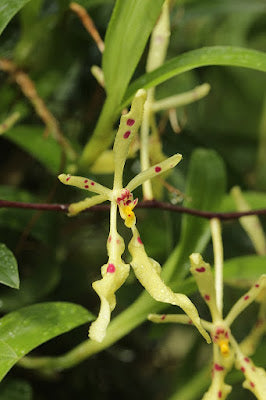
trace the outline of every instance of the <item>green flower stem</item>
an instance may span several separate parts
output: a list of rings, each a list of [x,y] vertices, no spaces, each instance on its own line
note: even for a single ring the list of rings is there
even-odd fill
[[[146,68],[147,72],[154,70],[164,63],[169,42],[170,32],[169,9],[169,0],[166,0],[163,5],[162,12],[158,21],[153,30],[152,34]],[[150,167],[149,140],[150,127],[153,117],[153,113],[152,109],[154,101],[155,87],[151,87],[147,92],[147,99],[144,106],[143,121],[142,120],[141,133],[140,158],[141,168],[142,172]],[[148,180],[142,184],[144,200],[153,200],[153,194],[151,181]]]
[[[176,95],[165,98],[161,100],[155,101],[152,105],[152,110],[153,112],[157,112],[162,110],[166,110],[186,105],[201,99],[209,93],[211,86],[207,83],[204,84],[200,85],[189,91]]]
[[[149,152],[149,136],[151,112],[151,107],[153,100],[154,92],[154,88],[152,88],[147,91],[147,99],[144,106],[143,120],[142,121],[140,139],[141,137],[140,154],[140,158],[141,168],[142,172],[150,167]],[[151,181],[147,180],[142,184],[143,194],[143,198],[146,200],[153,200],[153,195]]]
[[[213,218],[210,222],[214,254],[215,279],[216,299],[217,307],[222,317],[223,305],[223,247],[221,229],[221,223],[219,219]]]

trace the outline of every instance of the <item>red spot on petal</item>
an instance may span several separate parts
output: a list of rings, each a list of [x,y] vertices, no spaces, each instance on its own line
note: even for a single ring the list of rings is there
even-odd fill
[[[206,301],[209,301],[210,299],[210,297],[207,293],[204,297]]]
[[[120,240],[118,238],[116,241],[117,244],[120,244]]]
[[[155,172],[158,173],[161,171],[161,167],[157,166],[155,168]]]
[[[222,391],[219,391],[218,394],[218,398],[222,398]]]
[[[200,272],[205,272],[205,267],[199,267],[201,268],[196,268],[196,271],[202,273]]]
[[[85,178],[84,183],[87,183],[88,181],[88,179],[86,179]]]
[[[216,363],[215,363],[214,367],[216,371],[223,371],[224,369],[224,367]]]
[[[96,184],[92,181],[91,184],[93,186]]]
[[[126,205],[129,205],[131,202],[131,200],[127,200],[126,203]]]
[[[114,273],[116,269],[115,268],[114,264],[110,264],[112,263],[108,264],[107,271],[109,273]]]
[[[222,328],[217,328],[216,330],[216,334],[219,334],[217,335],[222,334],[224,333],[224,329]]]
[[[244,300],[248,300],[249,299],[249,295],[246,295],[244,298]]]
[[[90,187],[87,185],[85,185],[84,188],[86,188],[86,189]]]
[[[241,367],[241,371],[244,373],[245,372],[245,368],[243,367]]]
[[[259,284],[255,284],[255,286],[257,289],[260,285]]]
[[[127,121],[127,125],[130,126],[134,125],[135,121],[134,119],[130,119],[130,117]]]
[[[137,240],[140,244],[144,244],[143,243],[140,237],[138,237]]]
[[[248,357],[245,357],[244,359],[248,364],[250,361]]]
[[[191,319],[190,321],[189,319],[188,324],[192,325],[193,323]]]
[[[227,331],[225,334],[226,339],[227,338],[229,338],[229,333]]]
[[[126,131],[123,136],[126,140],[129,136],[130,136],[131,132],[132,131]]]
[[[72,176],[68,176],[66,179],[66,181],[69,181],[71,177]]]
[[[108,241],[110,244],[111,240],[111,236],[109,236]]]
[[[256,385],[252,382],[250,382],[251,387],[254,388],[255,386]]]
[[[161,316],[161,320],[163,320],[167,317],[166,316],[165,314]]]

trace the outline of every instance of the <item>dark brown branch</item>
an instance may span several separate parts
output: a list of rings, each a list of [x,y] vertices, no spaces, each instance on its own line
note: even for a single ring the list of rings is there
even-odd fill
[[[228,220],[237,219],[244,216],[257,215],[266,215],[266,209],[262,209],[240,212],[212,212],[197,210],[181,206],[173,205],[169,203],[153,200],[149,201],[143,201],[137,204],[137,208],[148,208],[165,210],[173,212],[183,213],[207,219],[217,218],[221,220]],[[56,211],[67,212],[68,210],[69,204],[56,204],[34,203],[15,202],[15,201],[0,200],[0,208],[15,208],[37,210]],[[108,211],[110,207],[107,205],[98,205],[90,208],[84,211]]]

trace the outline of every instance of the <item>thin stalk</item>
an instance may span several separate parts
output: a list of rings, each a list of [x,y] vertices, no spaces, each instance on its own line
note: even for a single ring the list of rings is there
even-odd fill
[[[217,306],[222,318],[223,308],[223,247],[221,229],[221,223],[219,219],[213,218],[210,222],[212,238],[214,254],[215,281],[216,299]]]

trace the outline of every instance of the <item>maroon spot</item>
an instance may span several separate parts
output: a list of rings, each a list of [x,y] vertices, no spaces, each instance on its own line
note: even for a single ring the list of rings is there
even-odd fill
[[[127,121],[127,125],[130,126],[134,125],[135,121],[134,119],[130,119],[130,117]]]
[[[256,385],[252,382],[250,382],[251,387],[254,388],[255,386]]]
[[[96,184],[92,181],[91,184],[93,186]]]
[[[143,243],[140,237],[138,237],[137,240],[140,244],[144,244]]]
[[[249,295],[246,295],[244,298],[244,300],[248,300],[249,299]]]
[[[216,334],[219,334],[217,335],[222,334],[224,333],[224,329],[222,328],[217,328],[216,330]]]
[[[118,238],[116,241],[117,244],[120,244],[120,240]]]
[[[121,202],[122,199],[119,197],[117,199],[118,204],[120,202]]]
[[[218,398],[222,398],[222,391],[219,391],[218,394]]]
[[[131,200],[127,200],[126,203],[126,205],[129,205],[131,202]]]
[[[220,364],[215,363],[214,367],[216,371],[223,371],[224,369],[224,367],[219,365]]]
[[[220,338],[218,337],[220,336],[216,335],[213,337],[217,340]]]
[[[116,269],[115,268],[114,264],[110,264],[112,263],[108,264],[107,271],[109,273],[114,273]]]
[[[229,333],[227,331],[225,334],[226,339],[227,338],[229,337]]]
[[[109,236],[108,241],[110,244],[111,240],[111,236]]]
[[[126,131],[123,136],[126,140],[130,135],[131,131]]]
[[[206,301],[209,301],[210,299],[210,297],[207,293],[204,297]]]
[[[161,316],[161,320],[163,320],[167,317],[166,316],[165,314]]]
[[[86,189],[90,187],[87,185],[85,185],[84,188],[86,188]]]
[[[243,367],[241,367],[241,371],[244,373],[245,372],[245,368]]]
[[[161,167],[157,166],[155,168],[155,172],[158,173],[161,171]]]
[[[248,364],[250,361],[248,357],[245,357],[244,359]]]
[[[71,177],[72,176],[68,176],[66,179],[66,181],[69,181]]]
[[[201,268],[196,268],[196,271],[202,273],[200,272],[205,272],[205,267],[199,267]]]
[[[88,181],[88,179],[86,179],[85,178],[84,183],[87,183]]]
[[[259,284],[255,284],[255,286],[257,289],[260,285]]]
[[[188,324],[192,325],[193,323],[191,319],[190,321],[189,319]]]

